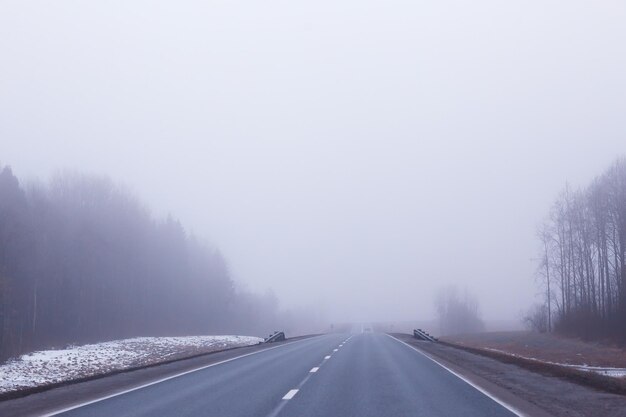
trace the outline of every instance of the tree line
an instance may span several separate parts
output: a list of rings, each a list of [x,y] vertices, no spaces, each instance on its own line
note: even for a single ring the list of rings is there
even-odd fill
[[[21,184],[9,167],[0,167],[0,360],[36,349],[138,336],[161,336],[222,333],[240,333],[265,335],[279,325],[293,325],[294,316],[279,313],[276,298],[270,293],[260,295],[237,290],[221,253],[185,231],[180,222],[170,216],[156,220],[133,195],[107,178],[70,174],[59,175],[46,183]]]
[[[435,305],[440,335],[446,335],[481,332],[485,329],[480,313],[479,304],[478,300],[467,288],[460,292],[458,287],[454,286],[448,286],[440,290],[435,299]]]
[[[539,306],[533,315],[535,327],[549,331],[553,330],[589,338],[609,338],[626,343],[626,158],[616,160],[612,166],[585,188],[574,190],[567,184],[558,197],[552,208],[548,219],[539,232],[541,244],[541,280],[545,293],[545,305]]]

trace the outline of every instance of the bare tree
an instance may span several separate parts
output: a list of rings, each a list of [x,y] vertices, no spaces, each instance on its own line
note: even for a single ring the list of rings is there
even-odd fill
[[[540,266],[540,270],[542,271],[546,290],[545,298],[547,321],[547,331],[550,332],[552,328],[552,302],[551,279],[550,255],[552,251],[552,247],[555,241],[552,230],[548,224],[544,224],[539,231],[538,234],[542,244],[542,254]]]
[[[460,295],[458,288],[454,286],[449,286],[441,290],[438,295],[435,302],[436,310],[441,334],[454,334],[479,332],[484,330],[484,325],[480,317],[478,301],[466,288]]]
[[[523,319],[524,323],[529,330],[538,331],[536,332],[544,333],[549,331],[548,322],[548,309],[545,303],[536,304],[531,308],[527,314]]]
[[[588,337],[612,337],[626,342],[626,285],[626,159],[619,159],[604,174],[597,178],[586,188],[574,191],[567,185],[555,203],[548,222],[539,232],[542,249],[540,266],[546,291],[547,319],[547,328]],[[551,316],[556,312],[556,320]],[[556,304],[553,310],[552,301]]]

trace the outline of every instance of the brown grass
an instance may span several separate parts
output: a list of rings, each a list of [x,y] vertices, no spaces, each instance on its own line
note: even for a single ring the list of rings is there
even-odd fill
[[[513,364],[537,373],[548,376],[563,378],[572,382],[606,392],[626,396],[626,378],[615,378],[558,365],[511,355],[509,354],[460,344],[447,341],[440,341],[442,344],[494,359],[504,363]]]
[[[583,341],[579,339],[563,337],[557,335],[518,331],[516,332],[495,332],[448,336],[442,338],[442,340],[457,345],[481,349],[496,349],[512,354],[537,359],[542,361],[578,365],[626,368],[626,351],[621,347],[607,343]]]

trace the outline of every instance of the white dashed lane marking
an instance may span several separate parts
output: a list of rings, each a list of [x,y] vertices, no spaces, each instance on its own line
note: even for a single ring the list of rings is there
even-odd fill
[[[292,389],[283,396],[281,402],[265,417],[277,417],[281,411],[289,403],[285,400],[291,400],[299,391],[306,383],[309,379],[314,377],[310,374],[317,373],[326,360],[330,359],[332,354],[325,356],[321,363],[316,367],[311,368],[309,372],[303,380],[299,383],[295,389]],[[339,349],[333,349],[333,352],[337,352]],[[345,341],[338,346],[342,347]],[[348,338],[346,341],[350,339]]]
[[[293,398],[297,393],[300,390],[296,389],[292,389],[281,399],[285,400],[289,400]]]

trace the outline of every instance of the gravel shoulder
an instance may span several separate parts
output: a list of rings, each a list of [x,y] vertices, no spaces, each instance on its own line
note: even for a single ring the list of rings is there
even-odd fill
[[[575,383],[565,378],[532,371],[515,364],[505,362],[440,343],[421,342],[406,334],[393,334],[393,336],[413,346],[489,392],[511,404],[528,416],[582,417],[589,416],[626,417],[626,396],[609,393]]]

